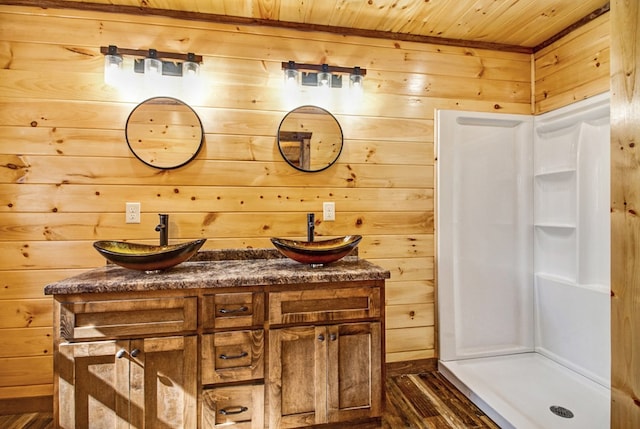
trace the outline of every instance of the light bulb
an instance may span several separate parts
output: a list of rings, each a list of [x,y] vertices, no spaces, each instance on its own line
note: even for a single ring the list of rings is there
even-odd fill
[[[284,70],[284,78],[285,86],[290,88],[297,87],[299,82],[299,73],[297,69],[294,61],[289,61],[287,66]]]
[[[116,45],[110,45],[105,55],[104,62],[104,80],[107,84],[111,85],[116,84],[120,76],[123,65],[123,60],[122,56],[118,54]]]
[[[349,77],[350,81],[350,86],[351,88],[355,88],[357,89],[362,88],[364,77],[361,73],[360,68],[361,67],[354,67],[354,69],[352,73],[351,73]]]
[[[182,73],[183,77],[187,77],[189,79],[197,77],[199,73],[199,68],[200,68],[199,64],[196,60],[195,54],[190,52],[187,55],[187,59],[182,65]]]
[[[157,58],[157,51],[154,49],[149,49],[149,56],[144,59],[144,69],[145,75],[150,77],[159,76],[162,74],[162,61]]]
[[[199,64],[195,62],[189,61],[187,61],[183,63],[182,68],[183,72],[183,76],[192,77],[194,77],[198,75],[199,71]]]
[[[322,71],[317,74],[317,85],[323,87],[331,87],[332,85],[332,75],[329,71],[328,66],[327,64],[323,64],[322,67]]]

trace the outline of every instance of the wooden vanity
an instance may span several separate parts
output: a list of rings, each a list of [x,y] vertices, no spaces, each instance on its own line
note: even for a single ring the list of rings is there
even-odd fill
[[[273,249],[200,251],[194,259],[160,274],[147,274],[110,265],[46,286],[45,293],[54,296],[54,358],[55,372],[54,413],[58,427],[67,428],[232,428],[237,429],[319,427],[379,427],[383,408],[384,354],[384,283],[390,272],[353,255],[325,267],[313,268],[282,257]]]

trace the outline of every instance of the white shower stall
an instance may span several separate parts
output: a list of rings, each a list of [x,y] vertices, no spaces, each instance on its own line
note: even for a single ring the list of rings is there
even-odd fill
[[[440,371],[503,428],[561,428],[600,429],[609,427],[610,357],[609,98],[606,93],[539,116],[480,113],[442,110],[437,112],[437,240],[438,304]]]

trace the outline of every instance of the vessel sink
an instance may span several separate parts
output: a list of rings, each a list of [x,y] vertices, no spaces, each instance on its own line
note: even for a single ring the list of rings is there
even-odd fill
[[[185,261],[192,257],[201,247],[206,242],[206,238],[178,244],[159,246],[132,243],[120,241],[97,241],[93,243],[94,248],[104,257],[109,261],[120,266],[131,269],[145,271],[156,271],[168,269]]]
[[[338,260],[349,254],[358,244],[363,237],[359,235],[349,235],[341,237],[326,240],[310,241],[298,241],[279,238],[271,238],[271,241],[278,250],[284,255],[298,262],[307,264],[318,265],[324,265]]]

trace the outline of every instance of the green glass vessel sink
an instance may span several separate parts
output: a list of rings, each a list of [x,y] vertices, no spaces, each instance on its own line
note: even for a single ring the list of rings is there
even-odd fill
[[[158,271],[168,269],[185,261],[192,257],[202,246],[206,242],[206,238],[178,244],[160,246],[132,243],[120,241],[97,241],[93,243],[94,248],[106,259],[111,262],[118,265],[129,269],[145,271]]]
[[[315,265],[324,265],[341,259],[351,253],[363,237],[359,235],[348,235],[346,236],[325,240],[311,241],[298,241],[279,238],[270,238],[273,245],[284,255],[300,263]]]

